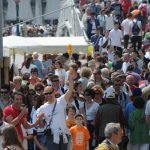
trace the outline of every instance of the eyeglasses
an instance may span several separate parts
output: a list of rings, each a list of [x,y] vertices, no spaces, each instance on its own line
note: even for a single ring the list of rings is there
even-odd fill
[[[44,95],[50,95],[54,92],[52,91],[44,93]]]
[[[59,80],[52,80],[52,82],[59,82]]]
[[[35,93],[28,93],[28,95],[32,95],[31,96],[35,95]]]
[[[38,91],[41,91],[43,89],[39,88],[34,90]]]

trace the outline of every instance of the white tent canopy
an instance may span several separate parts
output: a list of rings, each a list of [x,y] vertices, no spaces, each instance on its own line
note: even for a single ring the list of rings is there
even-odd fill
[[[13,51],[13,54],[17,54],[32,53],[35,51],[42,54],[46,53],[50,53],[54,54],[67,52],[67,45],[71,44],[73,47],[73,52],[81,52],[86,53],[87,51],[88,44],[85,40],[84,37],[21,37],[13,36],[3,37],[3,44],[4,52],[7,48],[8,49]]]

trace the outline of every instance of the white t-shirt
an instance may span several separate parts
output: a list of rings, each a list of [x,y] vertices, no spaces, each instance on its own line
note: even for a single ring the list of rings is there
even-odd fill
[[[56,74],[59,78],[59,81],[64,81],[66,73],[65,69],[58,69],[60,70],[56,69],[55,72],[55,76]]]
[[[110,45],[111,45],[111,41],[108,36],[107,39],[104,35],[104,37],[100,38],[99,43],[100,48],[101,46],[101,52],[107,52],[107,46]],[[102,47],[103,45],[108,39],[108,43],[106,47],[104,48]]]
[[[32,123],[35,123],[37,119],[37,115],[38,111],[36,110],[34,110],[32,118]],[[38,126],[37,126],[33,129],[35,130],[39,133],[40,132],[44,132],[45,128],[42,128]]]
[[[66,118],[65,111],[67,104],[66,99],[65,101],[64,95],[62,96],[61,97],[57,99],[57,103],[54,111],[52,121],[50,126],[52,133],[55,133],[56,130],[60,129],[65,133],[69,133],[69,131],[66,125]],[[52,111],[55,103],[51,104],[50,104],[47,102],[38,109],[38,114],[43,113],[44,113],[44,118],[42,119],[45,119],[46,125],[48,125],[51,117],[52,117]]]
[[[124,20],[123,21],[121,24],[122,28],[123,26],[123,31],[124,35],[129,35],[130,25],[131,20],[127,18]]]
[[[110,16],[105,15],[105,26],[106,30],[112,30],[114,27],[114,19],[111,13]]]
[[[121,40],[123,37],[121,30],[119,28],[118,30],[112,29],[109,34],[109,36],[111,39],[111,44],[114,46],[121,47]]]
[[[28,135],[32,135],[33,133],[33,129],[25,129],[22,124],[21,127],[23,132],[23,136],[26,137]],[[24,139],[22,144],[23,144],[24,149],[27,150],[28,150],[28,144],[27,139]]]
[[[129,62],[127,63],[128,62],[123,62],[122,69],[123,72],[126,73],[127,69],[130,64]]]
[[[0,127],[0,131],[2,134],[3,129],[8,126],[9,126],[9,124],[3,121],[3,123]],[[3,136],[0,135],[0,150],[4,149],[2,148]]]
[[[78,99],[79,109],[84,108],[84,102],[83,102],[79,100]],[[71,103],[74,107],[75,105],[76,110],[76,114],[80,113],[75,103],[75,101],[71,101],[73,102]]]
[[[86,118],[88,121],[95,120],[96,114],[99,108],[99,104],[95,102],[93,102],[93,103],[87,110],[87,106],[86,109]]]
[[[21,68],[21,72],[22,74],[27,73],[31,74],[31,69],[33,68],[37,68],[36,65],[32,64],[30,64],[29,68],[26,68],[26,66],[23,66],[22,70]]]

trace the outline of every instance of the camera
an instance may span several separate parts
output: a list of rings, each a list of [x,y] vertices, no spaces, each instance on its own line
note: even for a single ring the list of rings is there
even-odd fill
[[[51,129],[49,128],[48,130],[47,128],[44,132],[45,137],[46,136],[50,136],[51,134]]]

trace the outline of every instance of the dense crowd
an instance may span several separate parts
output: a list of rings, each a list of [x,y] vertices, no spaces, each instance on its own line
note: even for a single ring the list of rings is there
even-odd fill
[[[13,76],[9,85],[5,84],[1,85],[0,94],[0,129],[1,133],[0,140],[0,149],[9,150],[7,149],[28,150],[120,150],[149,150],[150,138],[150,42],[150,16],[149,2],[144,1],[140,2],[132,2],[129,0],[123,0],[120,2],[117,0],[112,1],[107,0],[101,2],[81,0],[76,2],[82,13],[82,18],[88,38],[94,45],[93,55],[89,54],[81,55],[75,53],[71,54],[65,53],[58,56],[47,54],[43,55],[43,61],[39,60],[38,52],[26,55],[21,67],[17,76]]]
[[[36,25],[36,24],[22,23],[24,24],[20,24],[19,27],[19,35],[25,37],[50,37],[48,36],[52,37],[55,36],[57,28],[57,25],[55,24],[38,25]],[[10,25],[8,25],[10,24],[6,25],[4,30],[3,32],[3,36],[17,35],[17,26],[12,24]]]

